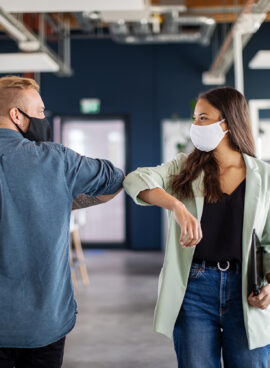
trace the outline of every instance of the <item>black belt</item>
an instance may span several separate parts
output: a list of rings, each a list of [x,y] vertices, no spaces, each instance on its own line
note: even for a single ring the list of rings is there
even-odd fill
[[[241,263],[238,261],[206,261],[195,258],[194,258],[192,262],[195,263],[203,265],[203,263],[205,267],[214,267],[220,270],[220,271],[235,270],[240,270],[241,268]]]

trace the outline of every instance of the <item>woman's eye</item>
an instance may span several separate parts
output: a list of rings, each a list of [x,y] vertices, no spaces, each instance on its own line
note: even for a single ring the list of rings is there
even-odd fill
[[[192,120],[196,121],[195,120],[207,120],[207,117],[200,117],[197,119],[196,118],[194,115],[192,118]]]

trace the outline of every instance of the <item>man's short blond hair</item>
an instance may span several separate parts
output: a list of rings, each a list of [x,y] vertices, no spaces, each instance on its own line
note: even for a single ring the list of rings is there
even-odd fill
[[[0,78],[0,115],[6,115],[11,107],[15,107],[22,102],[23,98],[23,91],[30,89],[33,89],[39,92],[40,88],[37,82],[33,79],[24,77],[12,76],[6,76]]]
[[[0,89],[7,89],[12,88],[21,89],[25,89],[32,88],[38,91],[39,93],[39,86],[35,80],[30,78],[21,77],[15,76],[6,76],[0,78]]]

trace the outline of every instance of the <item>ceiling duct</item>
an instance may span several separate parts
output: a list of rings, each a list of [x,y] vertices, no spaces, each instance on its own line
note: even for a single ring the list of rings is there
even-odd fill
[[[73,15],[78,23],[83,32],[90,32],[94,31],[96,24],[100,19],[100,16],[98,12],[74,12]]]
[[[242,10],[235,23],[234,23],[211,66],[208,71],[202,74],[202,80],[204,84],[224,84],[226,74],[234,62],[234,56],[233,39],[236,32],[241,33],[241,49],[242,51],[252,36],[259,28],[261,24],[264,20],[268,11],[270,11],[270,4],[269,0],[248,0]]]
[[[115,35],[115,37],[120,38],[128,36],[130,33],[130,31],[127,23],[123,20],[119,20],[118,22],[112,23],[109,26],[109,27],[111,34]]]
[[[145,5],[142,9],[138,10],[124,10],[104,11],[100,11],[101,18],[104,22],[109,23],[117,22],[119,19],[123,19],[127,22],[139,22],[144,19],[150,19],[153,14],[158,15],[162,15],[169,13],[173,11],[177,11],[178,13],[182,12],[182,13],[187,11],[187,7],[185,5],[185,0],[144,0]]]
[[[215,20],[212,18],[200,16],[180,16],[178,11],[174,11],[163,15],[162,25],[159,33],[155,32],[150,19],[145,19],[132,24],[129,28],[125,24],[125,32],[120,31],[122,26],[117,23],[111,23],[110,28],[111,36],[113,40],[120,43],[133,44],[169,43],[181,43],[185,42],[190,43],[199,43],[203,45],[208,45],[216,24]]]
[[[147,19],[143,19],[139,22],[134,24],[132,28],[135,35],[139,36],[143,36],[151,34],[151,27]]]

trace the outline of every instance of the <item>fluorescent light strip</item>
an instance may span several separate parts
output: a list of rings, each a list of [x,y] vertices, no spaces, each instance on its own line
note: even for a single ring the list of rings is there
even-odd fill
[[[270,69],[270,50],[259,50],[249,63],[249,68],[254,69]]]
[[[11,73],[32,72],[55,72],[59,71],[59,66],[56,61],[47,54],[42,52],[37,53],[12,53],[0,54],[0,73]]]

